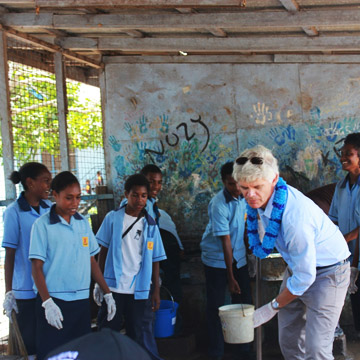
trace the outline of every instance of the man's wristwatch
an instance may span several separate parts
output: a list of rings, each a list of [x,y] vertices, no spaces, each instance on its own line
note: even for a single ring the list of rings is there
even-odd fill
[[[277,311],[280,310],[279,304],[276,299],[275,297],[271,302],[271,307],[275,310]]]

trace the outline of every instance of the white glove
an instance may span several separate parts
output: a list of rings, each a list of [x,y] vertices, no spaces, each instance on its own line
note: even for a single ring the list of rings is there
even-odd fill
[[[277,314],[279,310],[275,310],[271,305],[271,302],[270,302],[255,310],[253,317],[254,323],[254,328],[256,328],[261,325],[269,321]]]
[[[93,298],[95,302],[100,307],[103,300],[104,296],[104,294],[100,286],[96,283],[93,292]]]
[[[18,309],[16,301],[14,294],[12,290],[10,290],[5,294],[5,298],[3,304],[3,306],[4,312],[11,322],[12,322],[11,314],[13,309],[16,313],[18,313]]]
[[[113,298],[112,293],[109,293],[104,295],[104,298],[107,305],[107,310],[108,314],[107,317],[107,321],[111,321],[114,317],[116,312],[116,306],[115,301]]]
[[[247,257],[248,268],[249,276],[250,278],[254,278],[256,275],[256,256],[253,254],[249,254]]]
[[[45,310],[45,316],[48,323],[59,330],[63,328],[62,324],[63,318],[63,317],[62,313],[60,309],[55,303],[51,297],[44,302],[43,301],[42,306]]]
[[[358,288],[355,283],[356,283],[357,277],[358,279],[359,272],[358,268],[354,267],[352,267],[350,268],[351,272],[350,277],[350,281],[348,289],[348,293],[351,294],[355,294],[358,290]]]

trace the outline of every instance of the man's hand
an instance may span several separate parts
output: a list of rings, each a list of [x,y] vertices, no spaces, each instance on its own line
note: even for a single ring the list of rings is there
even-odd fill
[[[271,305],[271,302],[270,302],[255,310],[253,317],[254,321],[254,328],[256,328],[261,325],[269,321],[277,314],[279,310],[275,310]]]

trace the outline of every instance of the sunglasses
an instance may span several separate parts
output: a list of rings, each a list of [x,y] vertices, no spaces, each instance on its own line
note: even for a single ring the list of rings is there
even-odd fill
[[[238,157],[240,158],[236,159],[236,164],[240,165],[244,165],[247,161],[250,161],[252,164],[257,165],[262,165],[263,163],[263,158],[259,157],[254,157],[250,158],[246,157]]]

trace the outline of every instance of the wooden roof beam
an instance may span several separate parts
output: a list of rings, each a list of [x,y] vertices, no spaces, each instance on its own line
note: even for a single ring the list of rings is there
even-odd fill
[[[38,46],[45,50],[55,53],[56,52],[60,52],[66,57],[73,60],[83,63],[91,67],[94,67],[98,69],[103,68],[103,64],[92,60],[84,56],[74,53],[68,49],[64,49],[60,46],[46,42],[37,38],[27,34],[21,33],[13,29],[0,25],[0,29],[4,30],[7,36],[18,39],[25,42]]]
[[[6,26],[28,28],[52,28],[71,32],[77,29],[101,29],[138,30],[143,28],[150,29],[195,29],[223,28],[225,23],[227,28],[237,29],[256,28],[261,28],[265,30],[282,27],[293,28],[310,27],[314,26],[335,27],[359,26],[360,20],[360,8],[351,10],[319,10],[291,12],[279,11],[253,12],[232,12],[218,13],[158,14],[105,14],[59,15],[48,13],[41,13],[37,15],[33,13],[11,13],[0,15],[0,23]]]
[[[213,38],[196,38],[192,37],[182,38],[144,38],[140,39],[134,38],[105,37],[97,39],[91,38],[72,37],[60,38],[57,40],[59,45],[64,48],[75,51],[91,50],[108,51],[137,52],[141,53],[152,52],[177,52],[181,50],[188,53],[195,52],[215,52],[219,53],[224,52],[258,52],[263,53],[286,52],[300,52],[343,51],[349,51],[360,52],[360,36],[322,36],[310,38],[306,37],[291,37],[285,36],[269,37],[265,37]]]
[[[136,7],[140,6],[143,7],[162,7],[167,8],[192,7],[196,8],[201,7],[218,6],[222,7],[231,6],[244,6],[245,1],[233,0],[150,0],[146,1],[146,5],[144,5],[144,0],[32,0],[35,4],[37,6],[49,8],[84,7],[98,7],[102,8],[107,7],[127,7],[131,6]]]

